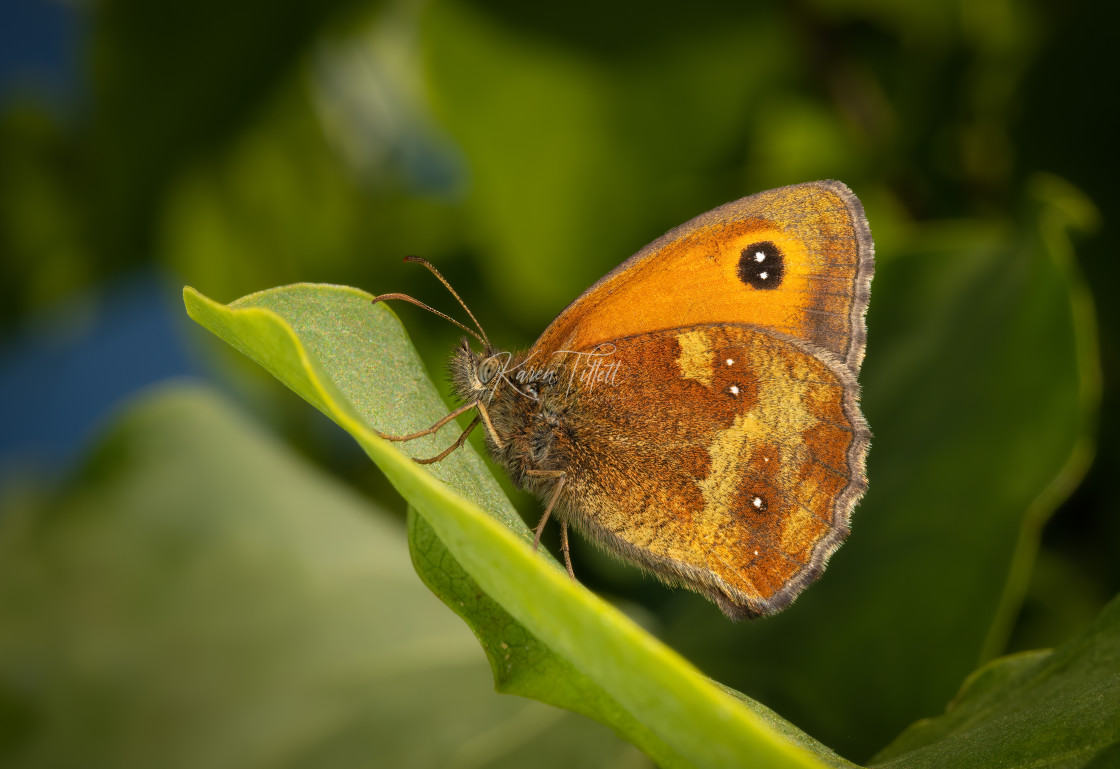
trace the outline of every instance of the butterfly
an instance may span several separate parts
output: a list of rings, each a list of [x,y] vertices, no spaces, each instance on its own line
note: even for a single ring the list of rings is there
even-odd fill
[[[569,523],[607,551],[673,585],[685,586],[711,599],[732,620],[780,612],[817,577],[848,534],[851,513],[866,489],[865,462],[871,434],[859,406],[858,376],[866,346],[865,317],[874,267],[873,242],[861,203],[846,185],[836,181],[818,181],[762,192],[718,207],[665,234],[611,271],[560,313],[528,351],[512,352],[493,347],[470,310],[433,266],[414,256],[439,278],[472,318],[479,333],[403,294],[383,294],[373,300],[403,299],[435,312],[472,334],[483,347],[478,351],[465,336],[449,361],[453,388],[462,405],[430,428],[408,435],[383,435],[392,441],[432,434],[465,412],[475,416],[456,442],[427,463],[445,458],[481,423],[487,448],[518,486],[534,492],[545,504],[533,547],[551,516],[561,520],[561,548],[570,575]]]

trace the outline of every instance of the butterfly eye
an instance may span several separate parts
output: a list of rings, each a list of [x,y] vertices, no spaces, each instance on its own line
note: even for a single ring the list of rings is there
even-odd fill
[[[781,284],[784,276],[784,259],[781,250],[771,241],[752,243],[741,251],[738,269],[739,278],[745,284],[755,289],[770,290],[778,288]]]
[[[491,357],[481,362],[478,368],[478,377],[481,384],[487,384],[495,377],[499,370],[500,364],[496,357]]]

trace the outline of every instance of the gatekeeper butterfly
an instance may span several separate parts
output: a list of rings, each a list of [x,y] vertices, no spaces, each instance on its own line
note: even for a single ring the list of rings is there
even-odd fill
[[[513,353],[494,348],[467,307],[434,267],[420,259],[447,287],[474,321],[479,333],[438,312],[476,337],[484,349],[474,350],[464,336],[449,365],[461,407],[425,431],[386,439],[408,440],[435,432],[463,413],[475,411],[474,419],[450,448],[425,462],[438,461],[460,446],[479,423],[484,424],[486,445],[517,485],[535,492],[545,504],[534,546],[551,514],[560,517],[562,550],[571,575],[567,528],[570,522],[605,549],[671,583],[706,595],[734,620],[783,610],[819,574],[848,533],[850,514],[866,488],[865,461],[871,435],[860,410],[857,378],[866,346],[865,316],[873,270],[873,243],[861,203],[843,183],[822,180],[759,193],[704,213],[651,243],[593,285],[561,313],[528,351]],[[409,296],[385,293],[374,300],[403,299],[432,310]]]

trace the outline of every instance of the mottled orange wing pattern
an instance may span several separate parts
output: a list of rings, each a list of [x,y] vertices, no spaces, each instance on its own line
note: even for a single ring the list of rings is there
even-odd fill
[[[720,324],[681,328],[615,340],[591,355],[563,351],[550,357],[562,364],[571,401],[564,417],[570,439],[555,446],[553,460],[566,470],[564,514],[601,543],[672,583],[685,583],[708,595],[731,616],[751,616],[781,609],[822,570],[829,556],[846,537],[849,512],[865,487],[863,467],[868,431],[857,407],[854,380],[844,364],[821,359],[794,339],[745,326]]]

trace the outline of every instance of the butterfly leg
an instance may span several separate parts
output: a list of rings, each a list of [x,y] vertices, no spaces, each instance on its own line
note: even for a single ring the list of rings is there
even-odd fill
[[[566,480],[566,475],[564,471],[527,470],[526,475],[541,477],[559,478],[544,512],[536,528],[533,546],[534,550],[538,549],[541,537],[544,529],[558,500]],[[561,524],[561,544],[568,573],[571,578],[575,579],[574,571],[571,564],[568,540],[567,521],[563,520]]]
[[[478,401],[473,401],[465,404],[441,419],[429,428],[411,434],[398,436],[384,433],[375,430],[374,432],[380,437],[387,440],[395,442],[405,442],[434,433],[453,420],[462,414],[481,405]],[[487,422],[489,425],[489,420],[487,417]]]
[[[505,443],[495,428],[490,418],[488,411],[482,401],[477,401],[476,405],[479,415],[487,428],[491,437],[494,442],[496,447],[500,449],[505,447]]]
[[[405,435],[393,435],[374,430],[378,436],[384,439],[395,442],[405,442],[429,435],[436,432],[457,417],[473,408],[478,410],[478,415],[464,431],[453,445],[435,457],[424,459],[414,459],[418,464],[429,464],[440,461],[456,449],[462,446],[468,436],[479,423],[480,419],[485,423],[498,448],[502,448],[504,444],[494,427],[485,406],[479,400],[465,404],[449,414],[427,429]]]
[[[485,423],[498,449],[503,448],[505,444],[495,429],[484,405],[480,401],[474,404],[479,412],[453,445],[436,456],[425,460],[413,460],[420,464],[429,464],[440,461],[456,449],[462,446],[468,436],[481,421]],[[461,409],[455,413],[462,413]]]
[[[427,459],[413,459],[419,464],[431,464],[440,461],[454,451],[462,446],[469,435],[480,422],[480,418],[476,416],[456,441],[456,442],[442,452],[438,455]]]
[[[565,562],[569,575],[572,580],[576,580],[570,558],[569,542],[568,537],[568,524],[567,520],[561,520],[561,548],[564,556]]]

